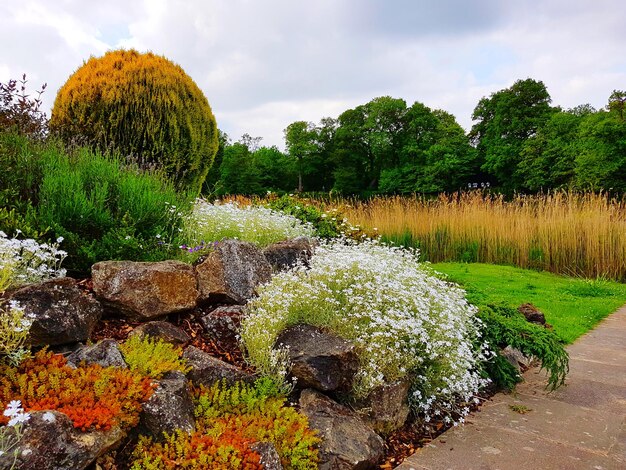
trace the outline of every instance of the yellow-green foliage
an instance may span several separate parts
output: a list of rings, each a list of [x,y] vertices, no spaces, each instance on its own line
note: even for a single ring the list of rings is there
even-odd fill
[[[66,142],[91,144],[102,150],[117,150],[124,156],[131,155],[145,162],[156,162],[182,186],[198,193],[213,161],[218,146],[216,121],[206,97],[182,68],[163,57],[151,53],[141,54],[134,50],[119,50],[106,53],[103,57],[90,59],[73,74],[59,91],[52,112],[50,126]]]
[[[196,431],[191,434],[180,432],[167,436],[163,443],[156,443],[146,438],[141,439],[133,454],[133,470],[188,468],[253,469],[262,468],[258,463],[258,455],[248,447],[254,442],[271,442],[277,450],[284,469],[304,470],[317,469],[318,453],[316,447],[319,440],[309,428],[307,419],[292,408],[285,406],[285,398],[275,394],[276,387],[261,379],[254,387],[240,384],[230,388],[219,382],[210,388],[201,387],[195,390]]]
[[[148,336],[138,335],[132,335],[120,347],[126,362],[131,370],[136,371],[143,375],[158,379],[166,372],[176,370],[185,373],[189,371],[189,366],[186,365],[186,361],[181,357],[183,349],[177,348],[170,344],[159,339],[155,340]]]

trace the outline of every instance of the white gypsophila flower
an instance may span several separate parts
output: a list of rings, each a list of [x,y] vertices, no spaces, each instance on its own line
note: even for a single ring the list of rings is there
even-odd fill
[[[259,297],[249,304],[248,314],[243,320],[241,337],[251,361],[263,372],[277,377],[287,365],[273,357],[275,339],[284,327],[298,323],[307,323],[328,328],[355,343],[361,351],[361,365],[356,377],[355,392],[364,396],[377,386],[406,377],[412,381],[412,405],[427,416],[433,413],[433,408],[449,413],[464,414],[466,407],[458,407],[456,403],[470,401],[480,387],[485,384],[478,371],[479,355],[472,342],[479,337],[478,324],[474,321],[476,309],[467,303],[463,290],[439,279],[418,261],[417,252],[383,245],[373,240],[357,244],[341,241],[321,244],[311,260],[309,268],[300,267],[290,272],[277,274],[270,283],[259,288]]]
[[[314,236],[314,227],[309,223],[304,223],[292,216],[263,207],[255,206],[248,206],[242,207],[235,203],[213,204],[203,200],[197,200],[190,216],[185,222],[185,230],[188,240],[187,245],[197,245],[214,241],[218,241],[228,238],[237,239],[254,243],[260,246],[265,246],[275,242],[300,236]]]

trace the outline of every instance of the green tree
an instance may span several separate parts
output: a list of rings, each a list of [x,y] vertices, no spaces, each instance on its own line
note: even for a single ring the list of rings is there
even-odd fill
[[[274,192],[281,191],[291,191],[297,186],[297,172],[294,160],[282,152],[277,147],[274,146],[270,147],[259,147],[253,154],[253,160],[259,176],[259,182],[264,192],[270,191]]]
[[[580,151],[579,131],[580,125],[586,115],[594,113],[579,107],[568,111],[557,112],[538,130],[536,135],[532,136],[525,141],[521,151],[521,159],[518,169],[518,173],[523,179],[522,187],[535,191],[567,187],[571,185],[574,174],[576,157]]]
[[[626,105],[626,91],[618,90],[614,90],[610,96],[608,104],[607,109],[614,112],[618,115],[620,120],[624,121],[624,109]]]
[[[240,142],[238,142],[226,147],[225,146],[223,158],[220,168],[220,182],[218,194],[234,194],[251,195],[264,193],[261,184],[261,179],[252,154],[247,146]]]
[[[316,136],[315,127],[312,123],[304,121],[296,121],[288,126],[284,131],[286,145],[289,155],[297,161],[298,181],[298,192],[303,192],[303,173],[305,160],[316,151]]]
[[[510,191],[521,187],[523,182],[522,177],[518,171],[522,148],[526,140],[535,135],[540,127],[549,119],[554,110],[550,106],[551,98],[543,82],[530,79],[516,81],[510,88],[501,90],[481,99],[473,112],[472,119],[476,122],[470,132],[470,138],[476,146],[483,170],[495,179],[495,183],[505,190]]]
[[[626,123],[615,109],[609,112],[601,111],[585,116],[580,124],[579,135],[579,149],[575,161],[575,182],[578,189],[609,190],[626,193]]]

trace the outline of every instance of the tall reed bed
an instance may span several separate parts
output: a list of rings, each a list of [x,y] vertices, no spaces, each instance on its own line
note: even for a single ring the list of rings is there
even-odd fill
[[[403,245],[417,247],[421,250],[422,258],[433,262],[448,261],[464,261],[514,265],[519,267],[541,269],[563,274],[587,277],[605,277],[626,282],[626,200],[611,198],[605,194],[560,192],[531,196],[519,195],[507,201],[500,195],[493,195],[480,192],[464,192],[439,196],[436,200],[419,197],[376,197],[365,202],[344,201],[342,210],[352,222],[381,235],[383,239]]]

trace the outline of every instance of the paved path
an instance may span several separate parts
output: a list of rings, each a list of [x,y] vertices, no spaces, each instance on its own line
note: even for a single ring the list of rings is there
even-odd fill
[[[467,425],[451,429],[406,460],[397,470],[557,470],[577,470],[581,469],[604,470],[626,470],[626,305],[567,348],[570,355],[570,372],[565,386],[550,395],[544,391],[545,375],[534,369],[525,373],[525,382],[519,385],[514,394],[497,394],[476,413],[470,416]],[[513,411],[510,405],[522,405],[532,410],[522,415]]]

